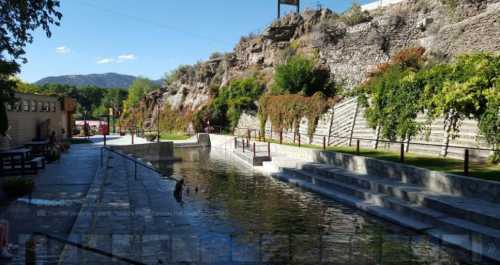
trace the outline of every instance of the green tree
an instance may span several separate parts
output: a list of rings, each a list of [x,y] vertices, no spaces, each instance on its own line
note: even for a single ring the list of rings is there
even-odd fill
[[[286,63],[277,66],[274,78],[274,83],[271,89],[274,94],[293,93],[291,94],[300,93],[306,96],[311,96],[317,92],[321,92],[327,96],[333,96],[335,93],[335,88],[332,81],[331,83],[329,71],[315,68],[315,61],[300,55],[295,55],[289,59]]]
[[[198,121],[195,123],[203,125],[208,119],[214,125],[223,127],[227,129],[232,129],[236,127],[242,112],[245,110],[251,110],[256,111],[257,107],[255,103],[264,91],[265,87],[256,77],[249,77],[247,78],[233,80],[228,86],[222,87],[208,108],[201,110],[199,115],[194,115],[200,119],[207,119],[203,121]]]
[[[401,51],[394,56],[389,63],[379,65],[377,72],[373,74],[371,78],[359,88],[362,94],[359,97],[360,103],[366,107],[365,115],[370,126],[379,129],[382,137],[392,140],[397,140],[397,138],[409,140],[421,130],[421,125],[415,121],[418,113],[423,110],[423,105],[420,99],[423,91],[423,78],[420,74],[420,71],[423,66],[423,61],[422,56],[425,50],[417,48],[409,48]]]
[[[126,105],[128,109],[130,109],[136,107],[142,98],[148,93],[158,88],[152,81],[146,78],[137,78],[131,85],[128,90],[128,97],[126,101]]]
[[[58,10],[59,4],[59,0],[3,0],[0,9],[0,19],[1,23],[0,28],[0,135],[4,135],[8,127],[8,121],[4,104],[13,100],[16,87],[16,82],[11,78],[20,71],[19,62],[27,62],[23,56],[25,53],[24,47],[33,41],[32,32],[40,26],[48,37],[52,36],[50,28],[53,25],[58,25],[62,15]]]
[[[450,64],[446,66],[440,65],[434,67],[430,69],[430,73],[425,74],[428,79],[425,85],[425,89],[424,96],[426,109],[430,118],[445,117],[446,141],[445,145],[447,145],[450,139],[457,136],[461,122],[467,118],[474,118],[478,120],[487,112],[489,103],[488,94],[495,95],[491,91],[495,91],[499,88],[494,84],[500,75],[500,56],[487,53],[478,53],[474,54],[468,54],[459,56]],[[444,155],[446,155],[447,150],[444,150]]]

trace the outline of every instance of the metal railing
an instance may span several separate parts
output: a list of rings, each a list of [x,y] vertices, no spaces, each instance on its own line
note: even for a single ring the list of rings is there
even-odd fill
[[[487,151],[494,152],[499,151],[492,148],[477,147],[473,147],[454,145],[445,145],[439,144],[404,141],[396,141],[381,139],[374,139],[349,136],[335,135],[313,134],[311,135],[298,132],[291,132],[293,135],[293,140],[289,143],[297,144],[299,148],[304,144],[302,140],[304,136],[308,139],[322,138],[322,144],[320,145],[324,151],[334,143],[336,139],[341,139],[346,140],[347,146],[352,146],[352,142],[355,141],[355,155],[361,155],[361,142],[364,141],[375,143],[373,149],[378,149],[378,143],[382,143],[399,145],[399,161],[404,164],[405,160],[405,153],[409,153],[409,146],[418,146],[431,147],[463,149],[463,173],[466,177],[470,175],[470,150],[483,151]],[[274,141],[274,135],[277,133],[270,130],[268,130],[262,135],[259,129],[251,128],[235,128],[235,131],[243,131],[248,142],[252,138],[256,141]],[[279,144],[284,144],[284,133],[282,129],[278,133]],[[267,138],[268,131],[271,137]]]
[[[55,241],[61,243],[65,245],[69,245],[85,251],[87,251],[106,257],[122,262],[129,264],[140,265],[146,265],[146,263],[139,262],[126,257],[124,257],[105,251],[79,243],[70,241],[65,239],[50,235],[45,233],[39,232],[35,232],[34,231],[33,236],[38,236],[47,238],[47,239]],[[26,265],[27,264],[31,264],[27,259]],[[27,253],[31,250],[27,249],[26,251]],[[36,264],[36,262],[32,263],[32,264]],[[35,255],[32,256],[36,256],[36,253]]]
[[[140,166],[144,168],[154,172],[164,177],[177,182],[178,180],[170,176],[165,175],[158,169],[154,168],[154,167],[143,162],[134,157],[131,157],[131,156],[112,149],[113,148],[107,147],[101,147],[101,158],[100,156],[101,162],[101,169],[104,165],[104,150],[111,152],[124,158],[133,162],[134,164],[134,179],[137,180],[137,167]]]

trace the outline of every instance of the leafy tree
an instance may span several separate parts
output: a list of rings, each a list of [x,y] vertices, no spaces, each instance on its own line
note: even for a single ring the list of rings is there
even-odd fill
[[[488,143],[493,144],[495,151],[492,158],[492,161],[498,163],[500,162],[500,78],[496,78],[496,86],[484,92],[487,99],[487,104],[485,112],[481,116],[479,125],[481,133],[484,135]]]
[[[25,46],[33,41],[32,32],[39,27],[46,33],[47,37],[51,36],[50,26],[54,25],[58,25],[62,15],[58,10],[59,4],[59,0],[2,0],[0,10],[0,19],[1,23],[0,28],[0,135],[4,135],[8,127],[8,121],[5,108],[5,103],[13,100],[16,87],[16,82],[10,78],[20,71],[18,60],[26,63],[26,59],[22,56],[25,54]]]
[[[146,78],[137,78],[131,85],[128,90],[128,97],[126,101],[126,105],[128,109],[130,109],[136,107],[142,98],[148,93],[152,91],[157,88],[152,81]]]
[[[212,123],[210,124],[231,129],[236,127],[241,114],[245,110],[257,110],[256,102],[264,91],[265,87],[260,83],[256,77],[247,77],[249,78],[238,79],[233,81],[227,86],[221,88],[209,107],[200,111],[198,115],[194,115],[200,119],[207,119],[196,123],[200,126],[208,120]]]
[[[102,105],[107,109],[111,108],[116,115],[118,115],[123,111],[122,106],[123,108],[123,101],[127,99],[128,94],[127,90],[117,88],[115,89],[108,89],[106,94],[102,100]]]
[[[419,72],[423,64],[423,49],[415,48],[403,50],[394,56],[389,63],[379,65],[377,70],[368,81],[361,86],[360,103],[366,107],[365,115],[369,124],[374,128],[379,127],[382,137],[395,141],[398,137],[402,139],[409,139],[420,131],[421,125],[416,122],[417,113],[423,110],[423,105],[420,100],[423,90],[423,79]]]
[[[327,96],[331,96],[335,94],[335,88],[333,83],[330,79],[329,71],[315,68],[315,64],[314,60],[299,55],[295,55],[289,59],[286,63],[277,66],[274,78],[274,83],[271,89],[274,94],[293,93],[291,94],[300,93],[306,96],[310,96],[317,92],[321,92]]]
[[[458,133],[461,121],[467,118],[473,118],[480,120],[491,104],[492,97],[487,95],[494,95],[493,91],[499,89],[494,85],[500,74],[500,56],[496,56],[488,53],[478,53],[476,54],[468,54],[457,57],[454,62],[446,66],[441,65],[431,68],[426,76],[429,80],[425,86],[424,98],[426,99],[425,104],[430,118],[435,118],[443,116],[445,119],[446,139],[455,137]]]

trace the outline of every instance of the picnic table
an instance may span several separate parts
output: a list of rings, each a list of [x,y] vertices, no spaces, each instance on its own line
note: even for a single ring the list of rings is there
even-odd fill
[[[21,174],[24,176],[26,169],[30,169],[36,173],[38,168],[37,163],[39,162],[43,163],[41,168],[45,167],[45,162],[44,158],[38,158],[32,159],[32,153],[31,149],[27,148],[19,148],[15,149],[0,151],[0,169],[5,172],[5,162],[10,162],[10,170],[13,171],[17,170],[16,165],[20,165]]]
[[[47,140],[41,140],[39,141],[32,141],[25,143],[26,148],[27,147],[30,147],[32,151],[32,154],[35,155],[46,156],[48,153],[49,141]]]

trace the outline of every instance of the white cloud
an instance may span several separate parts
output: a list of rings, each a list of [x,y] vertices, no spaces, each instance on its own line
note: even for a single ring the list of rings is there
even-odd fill
[[[56,48],[56,53],[61,54],[69,54],[71,52],[71,48],[70,50],[69,48],[64,46],[61,46]]]
[[[128,53],[130,54],[125,54],[119,55],[117,59],[117,63],[122,63],[126,61],[135,60],[136,58],[137,57],[133,54],[132,54]]]
[[[115,58],[104,58],[98,57],[97,60],[96,64],[102,64],[121,63],[125,63],[123,62],[134,60],[138,58],[133,54],[129,53],[126,54],[123,54],[118,56]]]
[[[103,59],[98,59],[96,63],[99,64],[107,64],[114,63],[115,61],[114,59],[108,58],[101,58]]]

